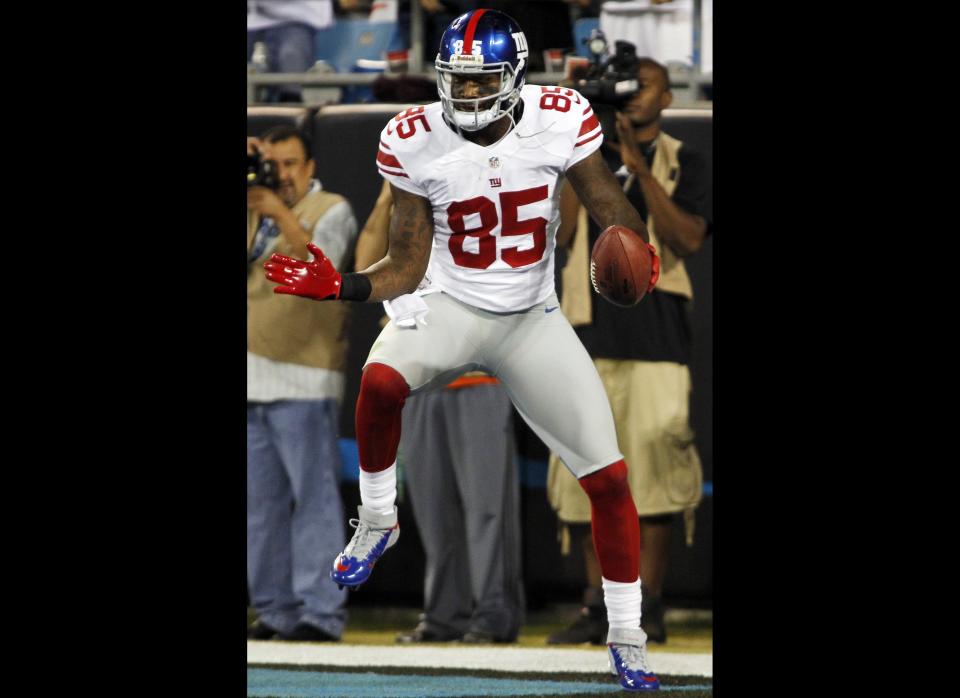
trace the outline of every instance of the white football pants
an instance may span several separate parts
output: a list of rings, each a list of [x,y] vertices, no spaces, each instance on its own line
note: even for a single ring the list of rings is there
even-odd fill
[[[401,328],[392,323],[386,326],[373,345],[366,362],[386,364],[402,374],[413,393],[442,387],[466,371],[483,370],[500,379],[518,412],[547,447],[556,453],[575,477],[581,478],[623,458],[619,450],[611,407],[593,362],[561,310],[555,293],[547,301],[517,313],[493,313],[463,303],[440,291],[422,297],[431,310],[415,327]]]

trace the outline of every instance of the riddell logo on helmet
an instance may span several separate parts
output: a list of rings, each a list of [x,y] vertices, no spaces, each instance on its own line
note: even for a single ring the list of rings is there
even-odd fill
[[[450,64],[453,66],[482,66],[484,62],[483,56],[476,55],[453,55],[450,59]]]

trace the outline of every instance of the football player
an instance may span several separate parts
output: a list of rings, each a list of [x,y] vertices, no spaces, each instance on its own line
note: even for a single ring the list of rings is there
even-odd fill
[[[566,178],[601,229],[618,223],[649,239],[644,224],[601,157],[602,129],[587,100],[573,89],[524,85],[529,49],[520,27],[504,13],[479,8],[456,18],[445,31],[436,61],[439,102],[406,110],[390,120],[381,133],[376,166],[390,184],[395,206],[390,224],[388,256],[360,272],[340,274],[314,245],[310,262],[277,255],[264,265],[276,292],[320,300],[387,301],[392,321],[377,338],[364,365],[356,411],[362,501],[352,540],[334,562],[330,577],[339,584],[355,588],[367,580],[376,561],[398,538],[395,464],[405,398],[412,393],[442,387],[464,371],[483,370],[499,378],[521,416],[576,477],[591,501],[593,539],[601,569],[609,626],[607,641],[611,669],[625,690],[656,690],[660,683],[647,664],[645,633],[640,627],[639,524],[607,396],[591,359],[559,308],[554,286],[554,253],[561,187]],[[650,287],[656,282],[658,264],[655,256]]]

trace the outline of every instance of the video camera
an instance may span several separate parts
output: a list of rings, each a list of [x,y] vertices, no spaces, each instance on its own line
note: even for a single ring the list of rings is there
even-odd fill
[[[602,31],[594,28],[588,38],[583,40],[592,56],[585,77],[577,81],[575,85],[576,89],[591,102],[595,114],[600,122],[602,131],[609,140],[608,146],[612,146],[617,139],[615,112],[623,110],[628,101],[640,90],[637,74],[639,67],[635,44],[619,40],[615,42],[615,54],[607,56],[607,41]]]
[[[588,38],[584,40],[591,54],[591,60],[585,79],[578,81],[576,89],[594,104],[605,104],[619,110],[640,90],[637,75],[639,64],[635,45],[626,41],[616,40],[614,54],[605,59],[608,44],[602,31],[594,28]]]
[[[252,155],[247,155],[247,187],[256,186],[263,186],[275,191],[279,186],[279,181],[277,175],[277,165],[276,161],[268,159],[263,159],[259,151]]]

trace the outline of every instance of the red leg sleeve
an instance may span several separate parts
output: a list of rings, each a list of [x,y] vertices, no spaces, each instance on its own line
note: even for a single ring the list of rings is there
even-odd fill
[[[637,511],[629,489],[626,463],[621,460],[578,480],[591,502],[591,516],[593,540],[603,577],[615,582],[635,582],[639,576],[640,566],[640,531]]]
[[[355,423],[361,469],[368,472],[380,472],[395,462],[401,431],[401,415],[403,406],[410,389],[403,377],[394,369],[384,364],[370,363],[363,371],[356,409]]]

